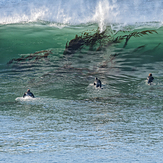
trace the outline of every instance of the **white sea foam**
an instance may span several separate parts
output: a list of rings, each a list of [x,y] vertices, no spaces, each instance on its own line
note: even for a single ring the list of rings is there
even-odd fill
[[[24,97],[17,97],[16,100],[31,100],[34,99],[32,100],[36,99],[29,96],[25,96],[27,97],[22,98]]]
[[[46,98],[42,98],[38,97],[34,98],[27,96],[26,97],[22,98],[24,97],[17,97],[15,100],[23,104],[38,105],[42,105],[45,106],[43,105],[47,106],[47,104],[49,101],[50,100]]]
[[[40,98],[33,98],[29,96],[25,96],[27,97],[22,98],[24,97],[18,97],[14,100],[19,101],[35,101],[39,99]]]
[[[79,1],[73,0],[55,0],[57,1],[49,0],[39,0],[41,1],[35,0],[1,0],[0,5],[0,24],[6,24],[24,22],[34,22],[39,20],[46,21],[54,23],[67,24],[73,25],[90,23],[91,22],[98,23],[101,31],[103,31],[106,25],[111,24],[119,24],[119,23],[124,25],[133,24],[141,22],[163,22],[163,9],[162,11],[163,3],[161,0],[156,1],[154,0],[136,0],[132,1],[110,0],[89,0],[91,1],[83,0]]]

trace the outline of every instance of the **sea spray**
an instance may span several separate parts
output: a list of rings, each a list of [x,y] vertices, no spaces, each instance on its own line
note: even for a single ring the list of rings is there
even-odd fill
[[[66,1],[66,0],[59,1],[45,0],[46,1],[40,0],[41,1],[33,0],[28,1],[24,0],[9,0],[7,1],[2,1],[0,4],[0,9],[1,7],[0,13],[1,17],[0,18],[0,24],[7,24],[25,22],[32,22],[43,21],[47,22],[64,24],[75,25],[91,23],[95,23],[99,24],[100,30],[101,31],[105,30],[105,27],[109,24],[118,24],[120,23],[126,25],[131,25],[136,23],[159,22],[163,22],[163,14],[162,7],[163,5],[161,0],[155,1],[139,0],[131,1],[109,0],[105,0],[95,1],[91,0],[91,1],[82,0],[78,2],[74,0],[70,0]]]
[[[102,0],[104,1],[99,1],[99,2],[96,7],[95,13],[93,18],[95,22],[97,22],[99,26],[100,32],[104,31],[105,30],[107,25],[110,24],[119,22],[117,20],[118,17],[117,17],[119,10],[118,12],[118,7],[116,3],[116,2],[115,0],[113,4],[112,5],[109,1],[105,0]]]

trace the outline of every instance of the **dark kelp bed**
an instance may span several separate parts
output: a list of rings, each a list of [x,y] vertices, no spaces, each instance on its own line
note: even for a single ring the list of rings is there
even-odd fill
[[[132,36],[133,37],[141,37],[145,35],[152,34],[158,34],[156,30],[146,30],[138,32],[134,32],[130,33],[130,31],[123,31],[121,30],[117,32],[113,32],[110,28],[105,28],[107,29],[102,32],[100,32],[99,27],[97,30],[87,31],[80,34],[82,35],[76,35],[75,38],[66,43],[65,49],[63,53],[63,56],[70,55],[75,53],[85,48],[87,48],[92,51],[98,51],[103,50],[107,48],[111,45],[121,43],[123,40],[124,42],[123,48],[125,48]],[[44,59],[48,58],[49,55],[52,54],[52,50],[42,50],[35,52],[35,53],[20,57],[21,58],[15,58],[9,61],[7,64],[15,64],[21,62],[27,62],[34,61],[33,63],[40,60],[40,59]],[[120,54],[116,53],[111,55],[112,58],[110,59],[112,60],[117,56]],[[138,47],[133,51],[136,51],[146,46],[144,45],[142,45]],[[119,32],[128,33],[130,34],[121,35],[117,36]],[[105,67],[105,65],[101,65],[101,67]],[[68,68],[71,68],[67,66],[65,66]],[[156,45],[159,46],[160,44]]]
[[[124,39],[125,41],[123,48],[124,48],[128,45],[127,44],[131,37],[141,37],[145,35],[156,33],[158,32],[155,30],[146,30],[139,32],[133,32],[127,35],[118,36],[115,38],[114,38],[118,33],[117,31],[114,35],[112,30],[112,33],[111,31],[107,29],[100,33],[99,29],[97,29],[93,35],[92,32],[85,32],[81,34],[81,36],[76,35],[75,38],[68,42],[66,44],[65,50],[63,54],[65,55],[69,54],[73,54],[74,53],[78,50],[80,50],[85,47],[88,46],[90,50],[95,50],[97,51],[106,48],[110,45],[112,44],[116,44],[122,42]],[[130,32],[128,31],[118,31],[121,32]],[[112,34],[107,34],[110,33]]]

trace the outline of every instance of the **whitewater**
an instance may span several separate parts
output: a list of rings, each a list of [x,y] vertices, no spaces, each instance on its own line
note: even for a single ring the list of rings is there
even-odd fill
[[[0,162],[71,162],[147,162],[163,162],[162,156],[163,150],[163,104],[162,100],[163,94],[163,59],[162,55],[163,47],[163,2],[160,0],[135,0],[131,1],[111,0],[80,0],[79,2],[74,0],[39,0],[0,0],[0,121]],[[102,89],[94,87],[94,81],[97,76],[102,81]],[[23,98],[23,94],[28,90],[29,88],[36,98]],[[154,80],[150,86],[147,82],[147,76],[152,73]]]
[[[158,22],[162,23],[163,16],[162,5],[163,2],[160,0],[156,1],[148,0],[142,0],[126,1],[114,0],[106,1],[108,0],[98,1],[100,0],[88,1],[82,0],[78,2],[74,0],[67,0],[69,1],[59,0],[55,1],[49,0],[42,1],[32,0],[1,0],[0,5],[1,10],[0,11],[1,18],[0,19],[0,24],[6,24],[26,22],[37,22],[38,20],[47,22],[74,25],[92,23],[98,23],[101,29],[102,27],[110,23],[113,24],[117,23],[119,24],[121,23],[125,25],[128,24],[132,24],[144,22],[145,23],[154,22]]]

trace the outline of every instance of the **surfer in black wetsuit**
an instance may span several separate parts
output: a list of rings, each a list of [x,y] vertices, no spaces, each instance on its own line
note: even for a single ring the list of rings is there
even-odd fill
[[[101,89],[101,82],[96,76],[94,83],[95,86],[96,84],[96,87],[100,87]]]
[[[152,75],[152,73],[149,73],[149,76],[147,77],[148,83],[149,84],[151,85],[151,82],[153,82],[154,78]]]
[[[25,94],[24,92],[23,98],[28,97],[28,96],[34,98],[35,98],[35,97],[32,92],[31,93],[29,88]]]

